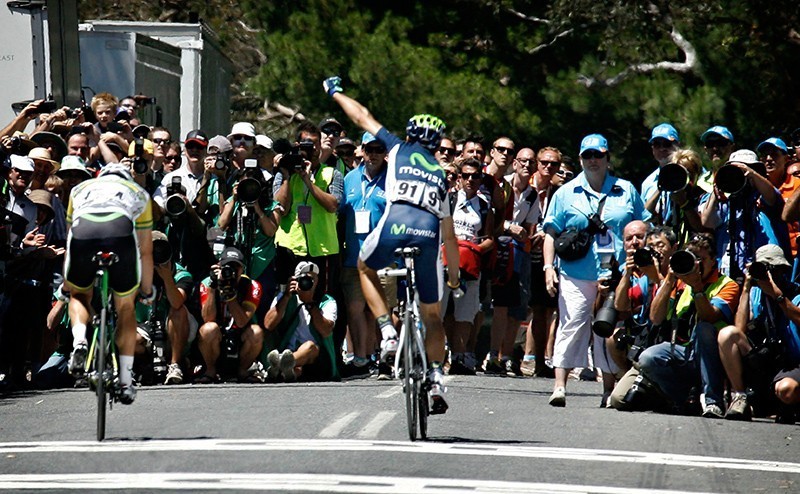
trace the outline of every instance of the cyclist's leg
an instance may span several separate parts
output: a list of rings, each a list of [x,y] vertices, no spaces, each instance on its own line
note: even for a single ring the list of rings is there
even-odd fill
[[[420,302],[420,310],[422,319],[426,329],[426,338],[425,342],[428,359],[431,363],[440,363],[444,361],[445,355],[445,333],[441,315],[439,302],[431,303],[424,303]]]
[[[127,389],[132,387],[132,369],[136,344],[137,328],[137,324],[135,314],[135,303],[136,293],[135,291],[126,295],[119,295],[115,293],[114,298],[117,319],[116,332],[116,343],[119,354],[119,376],[123,389],[123,393],[127,393]],[[131,391],[128,396],[123,399],[123,403],[129,404],[135,396],[135,391]]]

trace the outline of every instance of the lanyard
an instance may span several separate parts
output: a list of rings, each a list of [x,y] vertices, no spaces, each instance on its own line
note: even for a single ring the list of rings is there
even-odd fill
[[[361,180],[362,198],[362,203],[361,210],[365,210],[367,202],[377,187],[380,175],[376,177],[369,181],[373,186],[367,190],[367,182],[362,178],[366,175],[363,175]]]

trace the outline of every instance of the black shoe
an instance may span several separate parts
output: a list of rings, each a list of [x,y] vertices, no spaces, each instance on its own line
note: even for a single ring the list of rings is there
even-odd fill
[[[378,375],[377,380],[391,380],[392,378],[393,371],[392,367],[388,364],[382,363],[378,363]]]
[[[370,365],[357,366],[352,363],[343,366],[341,373],[341,379],[350,379],[365,378],[370,377]]]
[[[450,366],[448,374],[451,375],[476,375],[475,369],[471,369],[465,365],[462,361],[457,359]]]

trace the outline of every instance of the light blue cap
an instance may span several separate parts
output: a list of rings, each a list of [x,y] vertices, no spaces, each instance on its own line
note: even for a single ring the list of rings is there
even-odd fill
[[[375,136],[368,132],[364,132],[361,139],[361,144],[362,146],[367,144],[377,139]]]
[[[726,139],[732,143],[735,143],[733,135],[729,130],[729,129],[723,126],[713,126],[704,132],[701,136],[701,140],[704,144],[706,140],[711,134],[716,134]]]
[[[597,150],[604,153],[608,152],[608,143],[605,137],[600,134],[591,134],[586,136],[585,136],[581,142],[580,150],[579,154],[583,154],[586,150]]]
[[[761,153],[763,149],[772,146],[781,150],[784,154],[789,154],[787,145],[785,143],[781,138],[772,137],[760,143],[757,147],[757,152]]]
[[[671,142],[679,142],[679,135],[677,131],[671,124],[667,123],[661,123],[652,129],[651,138],[649,139],[649,143],[652,143],[655,139],[659,138],[667,140]]]

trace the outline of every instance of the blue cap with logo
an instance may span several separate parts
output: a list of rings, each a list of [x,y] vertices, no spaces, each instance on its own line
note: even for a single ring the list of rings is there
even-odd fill
[[[377,139],[375,136],[368,132],[364,132],[361,139],[361,145],[363,146]]]
[[[715,134],[724,138],[732,143],[735,143],[733,135],[729,130],[729,129],[723,126],[713,126],[704,132],[701,136],[701,141],[704,143],[710,135]]]
[[[586,150],[596,150],[604,153],[608,152],[608,143],[605,137],[600,134],[591,134],[584,137],[582,141],[580,146],[580,150],[579,154],[583,154]]]
[[[757,152],[761,153],[767,148],[771,146],[781,150],[784,154],[788,154],[788,147],[782,139],[774,137],[772,137],[760,143],[757,147]]]
[[[652,129],[651,138],[649,139],[649,143],[653,143],[654,140],[659,138],[667,140],[671,142],[679,142],[679,135],[677,131],[671,124],[667,123],[661,123]]]

